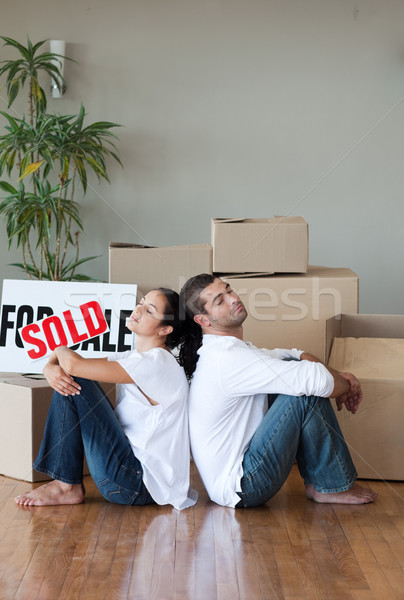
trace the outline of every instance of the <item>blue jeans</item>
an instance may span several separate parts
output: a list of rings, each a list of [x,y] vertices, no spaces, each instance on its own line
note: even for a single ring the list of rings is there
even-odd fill
[[[43,439],[38,456],[33,466],[37,471],[48,474],[52,478],[71,484],[82,483],[84,452],[90,472],[99,491],[107,500],[117,504],[136,505],[150,504],[154,502],[143,483],[142,477],[143,471],[141,464],[136,457],[108,399],[98,383],[85,379],[75,378],[80,384],[81,390],[79,395],[64,396],[54,391],[48,415]]]
[[[276,494],[288,477],[295,460],[306,485],[311,483],[317,491],[325,493],[340,492],[351,488],[357,476],[349,451],[343,437],[330,400],[313,396],[298,397],[283,395],[269,395],[269,409],[252,438],[243,460],[243,476],[241,480],[241,491],[237,494],[242,498],[237,507],[257,506],[263,504]]]

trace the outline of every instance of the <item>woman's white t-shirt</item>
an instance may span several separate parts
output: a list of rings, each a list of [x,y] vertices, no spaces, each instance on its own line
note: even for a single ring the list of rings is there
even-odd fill
[[[144,484],[155,502],[162,505],[171,504],[178,509],[186,508],[196,503],[198,493],[190,488],[190,457],[188,423],[188,397],[189,387],[184,371],[170,352],[161,348],[154,348],[146,352],[130,351],[109,355],[108,360],[118,362],[135,382],[130,384],[118,384],[116,414],[137,458],[142,463]],[[153,405],[149,402],[145,395],[159,404]]]

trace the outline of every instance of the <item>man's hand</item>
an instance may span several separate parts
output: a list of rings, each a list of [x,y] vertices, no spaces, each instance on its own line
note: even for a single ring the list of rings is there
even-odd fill
[[[328,366],[325,368],[327,368],[334,378],[334,392],[340,395],[331,395],[335,398],[338,411],[342,410],[344,404],[346,409],[353,414],[357,412],[359,405],[363,398],[363,394],[360,382],[352,373],[337,371]],[[307,353],[303,352],[301,355],[300,360],[308,360],[314,362],[322,362],[317,358]],[[349,390],[345,389],[348,388],[343,380],[347,381],[349,385]]]
[[[339,372],[340,375],[349,382],[350,388],[348,392],[336,398],[336,404],[339,412],[345,404],[347,410],[354,414],[358,411],[359,405],[362,400],[363,396],[361,385],[359,381],[353,374],[344,372]]]
[[[54,390],[64,396],[71,395],[75,395],[79,393],[81,389],[80,385],[69,375],[61,368],[54,354],[45,366],[43,370],[43,373],[49,384]]]

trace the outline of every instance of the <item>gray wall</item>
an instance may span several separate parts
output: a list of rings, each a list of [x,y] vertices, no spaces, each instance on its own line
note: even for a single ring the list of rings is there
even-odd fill
[[[63,99],[50,101],[50,109],[64,114],[77,110],[82,100],[91,120],[105,119],[121,123],[119,148],[124,167],[110,166],[111,185],[94,182],[81,206],[86,229],[82,239],[82,255],[102,254],[91,266],[93,275],[108,279],[108,241],[126,241],[156,245],[210,242],[210,216],[241,216],[304,215],[310,226],[310,263],[353,268],[360,277],[360,312],[402,313],[404,304],[403,261],[404,202],[404,0],[115,0],[69,0],[39,0],[34,4],[24,1],[3,2],[0,33],[24,41],[27,33],[33,41],[50,38],[67,40],[67,54],[79,62],[66,68],[68,91]],[[21,276],[7,264],[19,258],[16,252],[8,253],[3,227],[0,245],[0,278]],[[0,47],[0,59],[11,57],[10,50]],[[6,109],[4,90],[0,90],[0,108]]]

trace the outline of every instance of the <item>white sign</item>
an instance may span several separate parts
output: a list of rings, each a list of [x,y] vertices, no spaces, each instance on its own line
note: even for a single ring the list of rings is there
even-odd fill
[[[67,345],[86,357],[103,357],[115,352],[119,352],[134,349],[134,336],[126,327],[126,321],[136,304],[137,285],[96,283],[90,282],[63,282],[4,280],[3,287],[0,326],[0,371],[8,371],[22,373],[41,373],[50,353],[59,345]]]

